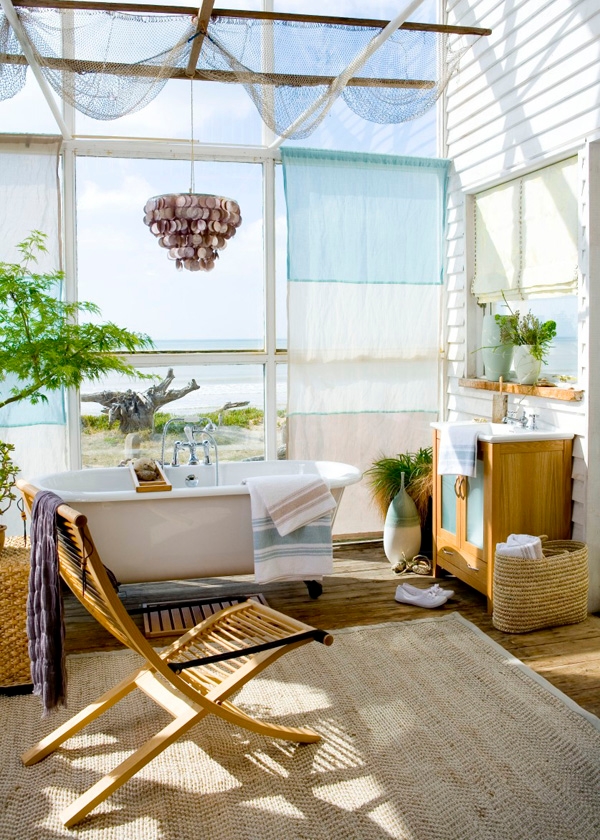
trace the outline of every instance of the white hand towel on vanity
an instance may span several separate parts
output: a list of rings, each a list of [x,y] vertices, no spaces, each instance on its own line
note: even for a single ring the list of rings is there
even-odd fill
[[[489,431],[489,425],[485,423],[467,422],[463,423],[447,423],[442,425],[440,437],[440,446],[438,456],[438,474],[461,475],[471,477],[476,476],[478,436]]]

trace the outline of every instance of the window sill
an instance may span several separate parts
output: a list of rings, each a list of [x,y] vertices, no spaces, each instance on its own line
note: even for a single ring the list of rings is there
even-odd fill
[[[503,393],[540,397],[557,400],[566,401],[582,401],[584,393],[584,390],[575,390],[572,386],[563,388],[552,386],[544,386],[522,385],[510,382],[503,382],[502,389]],[[460,379],[458,384],[462,387],[498,392],[500,389],[500,382],[481,379]]]

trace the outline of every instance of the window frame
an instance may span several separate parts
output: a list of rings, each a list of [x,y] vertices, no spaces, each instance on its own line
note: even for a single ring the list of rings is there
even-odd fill
[[[465,296],[464,321],[464,347],[465,353],[463,375],[466,380],[480,380],[483,374],[483,364],[481,354],[476,351],[481,347],[481,334],[485,309],[478,301],[472,288],[475,269],[475,247],[474,208],[476,196],[485,191],[533,173],[541,169],[572,157],[578,157],[578,169],[581,170],[581,145],[563,150],[559,154],[553,155],[542,161],[537,161],[526,167],[517,167],[513,170],[504,172],[501,177],[471,184],[463,190],[462,211],[465,244],[464,257]],[[582,367],[582,347],[580,335],[577,337],[577,377],[573,384],[575,388],[581,387],[580,374]],[[580,267],[576,297],[581,308],[582,276]],[[514,304],[522,309],[528,306],[528,299],[526,294],[522,301]],[[581,222],[579,222],[579,255],[581,258]],[[447,411],[447,395],[445,395],[443,410]],[[581,194],[578,201],[581,218]],[[444,341],[447,335],[448,326],[446,323]],[[485,305],[492,308],[494,303]]]
[[[288,362],[287,350],[277,349],[276,331],[275,184],[275,166],[281,159],[280,152],[267,146],[247,147],[216,146],[195,144],[194,157],[196,161],[251,162],[262,164],[262,180],[264,246],[263,257],[263,301],[265,346],[261,351],[188,351],[166,352],[149,351],[123,355],[127,362],[142,370],[162,366],[183,368],[194,365],[250,364],[262,365],[264,374],[264,399],[265,459],[272,460],[277,459],[277,365]],[[76,138],[63,141],[63,195],[65,276],[65,294],[68,300],[78,300],[77,259],[77,218],[75,174],[77,157],[81,156],[191,161],[191,147],[189,142],[103,138],[99,139]],[[79,393],[73,389],[67,396],[68,461],[71,469],[81,469],[82,460]]]

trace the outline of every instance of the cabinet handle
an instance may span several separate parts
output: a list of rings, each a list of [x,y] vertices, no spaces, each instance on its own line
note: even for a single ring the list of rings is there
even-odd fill
[[[441,550],[443,554],[451,556],[453,556],[454,552],[450,550],[444,548]]]
[[[466,560],[465,563],[468,569],[472,571],[479,572],[480,570],[479,568],[471,565],[470,565]]]

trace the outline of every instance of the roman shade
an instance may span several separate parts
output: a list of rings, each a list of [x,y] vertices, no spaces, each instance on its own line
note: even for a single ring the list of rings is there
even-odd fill
[[[578,237],[577,158],[573,157],[474,195],[473,203],[474,221],[474,269],[472,290],[481,304],[502,300],[520,300],[577,293],[578,278]]]

